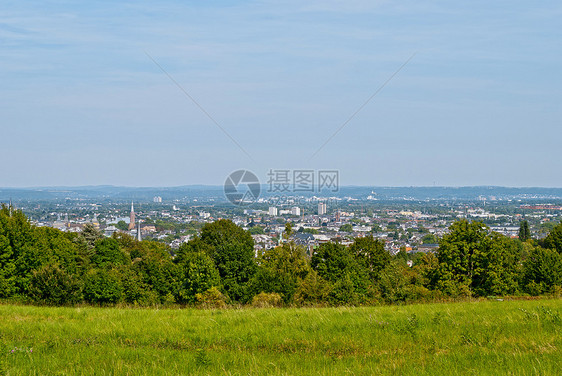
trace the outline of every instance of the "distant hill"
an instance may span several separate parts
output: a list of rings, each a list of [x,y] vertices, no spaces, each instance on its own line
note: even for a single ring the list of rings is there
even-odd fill
[[[262,190],[262,197],[284,194],[289,195],[331,197],[349,197],[359,199],[392,200],[473,200],[484,199],[488,200],[523,199],[527,200],[562,199],[562,188],[523,187],[521,188],[490,186],[454,187],[386,187],[348,186],[340,187],[338,192],[307,193],[273,192],[267,192],[269,186],[263,185]],[[215,199],[221,201],[225,200],[222,186],[215,186],[195,185],[172,187],[124,187],[103,185],[105,186],[54,187],[20,188],[0,188],[0,202],[6,202],[12,200],[21,201],[80,199],[91,200],[109,199],[114,200],[151,200],[155,196],[161,196],[164,200],[185,199]]]

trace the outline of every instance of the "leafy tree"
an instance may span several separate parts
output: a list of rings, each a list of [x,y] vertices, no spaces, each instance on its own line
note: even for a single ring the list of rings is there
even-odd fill
[[[380,225],[378,224],[374,224],[371,228],[371,232],[374,233],[374,234],[383,232],[383,231]]]
[[[517,254],[513,247],[513,243],[509,243],[506,238],[498,234],[489,235],[487,226],[480,222],[470,222],[462,220],[451,224],[450,233],[442,238],[437,254],[439,265],[435,275],[437,288],[449,295],[469,295],[473,293],[478,295],[512,293],[517,290],[516,276]]]
[[[248,282],[253,276],[256,270],[256,265],[254,257],[254,243],[250,234],[229,220],[222,219],[212,223],[205,224],[202,229],[201,234],[201,240],[214,248],[213,249],[212,257],[219,272],[223,285],[225,291],[233,301],[247,301],[252,297],[248,295],[247,286]]]
[[[561,222],[552,229],[549,234],[544,240],[544,244],[546,248],[555,249],[558,253],[562,253],[562,222]]]
[[[142,276],[138,274],[136,271],[129,267],[119,266],[119,271],[122,288],[122,295],[123,301],[130,304],[147,306],[159,304],[161,300],[157,292],[154,291],[150,285],[143,281]]]
[[[524,242],[530,239],[531,237],[528,221],[526,220],[522,221],[521,221],[519,230],[518,235],[519,239]]]
[[[132,259],[133,259],[131,268],[140,278],[143,283],[149,286],[153,291],[157,293],[161,303],[170,303],[174,301],[179,287],[181,276],[180,268],[172,261],[171,256],[165,244],[152,241],[143,241],[136,243],[134,248],[130,252]]]
[[[2,223],[0,220],[0,298],[5,298],[13,296],[17,292],[16,283],[16,269],[13,256],[14,254],[8,237],[2,233]]]
[[[257,272],[252,280],[251,287],[254,294],[261,292],[270,293],[279,293],[287,304],[291,302],[297,287],[298,281],[304,279],[311,270],[310,266],[307,259],[305,249],[291,242],[275,248],[267,250],[262,254],[258,260],[259,266]]]
[[[389,252],[385,250],[384,241],[375,239],[371,236],[360,238],[355,239],[353,244],[349,247],[349,251],[361,265],[368,270],[370,279],[373,280],[378,280],[380,272],[390,264],[391,256]]]
[[[250,234],[255,235],[263,235],[265,233],[263,228],[260,226],[254,226],[249,229]]]
[[[334,294],[338,294],[338,291],[349,288],[353,286],[352,295],[355,301],[349,301],[344,303],[352,303],[362,301],[368,292],[369,280],[369,272],[354,257],[349,248],[337,243],[326,243],[321,245],[311,258],[311,265],[318,273],[324,279],[334,284],[338,283],[339,290],[337,288]],[[341,294],[331,296],[332,303],[342,304],[343,303]],[[351,280],[351,285],[347,284]],[[344,284],[344,287],[339,286]]]
[[[9,297],[19,294],[26,295],[33,269],[40,266],[46,259],[33,245],[36,239],[34,229],[21,210],[15,210],[3,204],[0,210],[0,296],[5,297]]]
[[[552,249],[545,249],[540,247],[536,247],[531,250],[527,259],[524,263],[524,280],[526,291],[534,295],[538,295],[548,291],[554,286],[562,286],[562,255]]]
[[[339,231],[342,232],[349,232],[347,233],[353,232],[353,228],[352,224],[348,223],[341,226],[340,225]]]
[[[422,244],[437,244],[438,242],[438,237],[433,234],[427,234],[423,236],[421,240]]]
[[[128,226],[126,222],[122,220],[119,220],[115,226],[118,229],[122,231],[126,231],[128,230]]]
[[[92,224],[88,223],[86,223],[83,228],[81,234],[83,238],[86,242],[89,248],[91,249],[95,247],[95,242],[103,238],[103,234]]]
[[[86,301],[90,303],[101,304],[116,303],[122,300],[123,288],[119,274],[116,270],[95,269],[92,270],[85,276],[83,293]]]
[[[325,280],[313,269],[303,280],[299,280],[295,293],[294,300],[298,305],[320,304],[325,302],[332,288],[330,283]]]
[[[81,300],[81,288],[80,284],[76,278],[72,276],[55,264],[48,264],[35,271],[31,280],[30,291],[30,295],[35,302],[51,305],[61,305],[77,303]]]
[[[515,243],[511,240],[497,233],[493,233],[487,237],[482,251],[476,255],[476,268],[472,283],[472,287],[477,295],[502,295],[515,293],[518,289],[519,259],[518,260],[519,253]]]
[[[96,241],[94,250],[95,252],[91,259],[92,263],[98,267],[106,267],[110,268],[116,265],[124,264],[128,264],[130,261],[128,255],[125,254],[119,245],[119,243],[116,239],[110,238],[103,238]]]
[[[284,233],[286,238],[288,239],[293,233],[293,226],[291,222],[286,222],[285,224],[285,228]]]
[[[177,293],[177,301],[183,303],[193,303],[197,301],[196,296],[203,293],[211,288],[220,286],[220,278],[219,273],[211,257],[205,252],[197,251],[183,254],[182,261],[178,265],[180,269],[180,287]]]
[[[200,237],[194,237],[186,243],[181,244],[176,253],[174,260],[175,263],[182,263],[186,255],[193,253],[197,253],[201,252],[206,254],[212,258],[215,252],[215,247],[202,240]]]
[[[406,274],[406,266],[394,260],[385,267],[385,269],[381,271],[379,287],[382,296],[388,303],[393,303],[405,300],[405,290],[408,284],[408,280]]]

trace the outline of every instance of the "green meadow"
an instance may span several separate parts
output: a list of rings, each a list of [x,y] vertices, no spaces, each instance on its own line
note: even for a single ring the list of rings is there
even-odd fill
[[[223,310],[102,308],[90,307],[42,307],[4,304],[0,306],[0,373],[8,375],[140,375],[169,375],[188,374],[211,375],[300,375],[304,374],[351,375],[395,374],[400,375],[496,375],[501,374],[524,375],[553,375],[562,373],[562,300],[558,299],[545,300],[489,301],[373,307],[227,309]]]

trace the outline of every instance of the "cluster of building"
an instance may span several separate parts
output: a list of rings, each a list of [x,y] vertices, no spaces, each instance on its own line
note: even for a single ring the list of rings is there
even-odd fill
[[[80,231],[86,224],[90,224],[109,236],[117,232],[125,232],[138,239],[150,239],[167,242],[173,249],[190,240],[204,224],[226,217],[251,232],[255,242],[256,252],[274,247],[286,241],[292,241],[307,248],[310,252],[323,243],[333,241],[349,245],[355,238],[369,236],[384,240],[387,249],[392,253],[403,252],[428,252],[437,248],[437,242],[448,230],[449,225],[459,219],[479,220],[488,224],[492,230],[511,237],[518,236],[520,220],[531,219],[535,229],[546,222],[559,220],[562,214],[556,205],[528,205],[519,207],[523,212],[506,214],[505,210],[496,210],[489,206],[468,205],[420,204],[412,205],[402,204],[382,205],[367,199],[361,205],[354,202],[345,204],[322,201],[297,206],[292,202],[280,205],[263,205],[259,208],[240,210],[208,204],[163,203],[161,196],[155,196],[151,203],[142,203],[143,210],[138,214],[132,202],[127,216],[121,204],[80,203],[76,208],[78,214],[71,215],[69,220],[68,208],[63,205],[51,213],[34,216],[40,207],[29,208],[37,225],[54,227],[64,231]],[[287,234],[285,225],[291,222],[292,232]],[[185,224],[175,229],[173,224]],[[191,231],[185,230],[189,223]],[[156,223],[172,225],[164,226]]]

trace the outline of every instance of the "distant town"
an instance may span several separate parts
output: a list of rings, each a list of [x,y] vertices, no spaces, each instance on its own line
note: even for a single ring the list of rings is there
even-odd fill
[[[91,224],[108,237],[119,231],[140,239],[164,242],[173,250],[197,235],[204,224],[225,218],[250,231],[254,239],[256,254],[261,250],[273,248],[283,242],[292,241],[305,247],[310,254],[322,243],[334,241],[349,245],[355,238],[369,236],[384,240],[387,249],[392,255],[402,251],[409,253],[426,252],[436,249],[439,241],[454,221],[464,218],[483,222],[494,231],[510,237],[517,237],[521,220],[528,221],[533,238],[543,238],[562,218],[562,199],[555,192],[517,191],[507,188],[487,188],[492,194],[479,194],[471,198],[470,194],[481,193],[469,187],[469,192],[462,192],[463,188],[453,190],[455,195],[434,192],[437,197],[425,197],[427,188],[393,189],[398,192],[390,194],[383,189],[342,189],[339,195],[330,197],[302,196],[264,197],[245,207],[234,206],[224,199],[219,189],[211,190],[201,188],[179,193],[166,189],[161,196],[156,189],[116,194],[110,195],[114,188],[101,189],[95,194],[77,194],[61,189],[52,189],[53,197],[44,197],[42,189],[35,198],[30,192],[7,192],[19,196],[12,204],[21,210],[38,226],[48,226],[67,232],[80,232],[86,224]],[[124,199],[127,194],[137,198]]]

